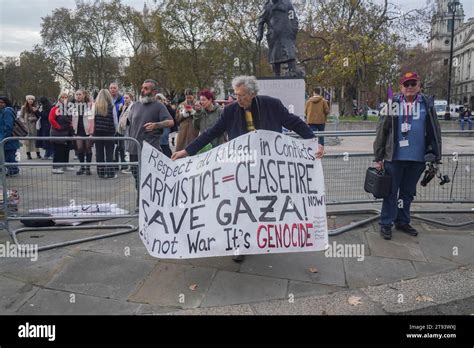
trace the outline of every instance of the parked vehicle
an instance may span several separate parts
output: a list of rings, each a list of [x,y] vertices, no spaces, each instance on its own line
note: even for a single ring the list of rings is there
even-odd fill
[[[378,118],[379,114],[379,111],[374,109],[368,108],[367,111],[367,116],[377,116]]]
[[[454,119],[459,119],[459,115],[464,111],[464,106],[462,105],[457,105],[451,104],[450,106],[450,110],[451,118]]]
[[[434,103],[434,105],[436,112],[438,118],[442,118],[443,119],[446,112],[447,102],[446,100],[435,100]]]

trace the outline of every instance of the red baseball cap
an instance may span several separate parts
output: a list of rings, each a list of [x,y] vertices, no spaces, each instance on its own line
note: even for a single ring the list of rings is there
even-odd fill
[[[404,84],[405,82],[413,80],[416,81],[420,81],[420,78],[416,72],[408,72],[404,74],[403,74],[401,78],[400,79],[400,84]]]

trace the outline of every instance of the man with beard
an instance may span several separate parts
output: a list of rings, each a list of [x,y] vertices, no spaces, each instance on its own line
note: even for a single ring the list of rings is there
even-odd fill
[[[142,85],[140,97],[139,101],[133,104],[130,111],[129,118],[130,122],[129,131],[129,136],[138,140],[139,143],[142,147],[144,139],[151,145],[160,150],[160,138],[163,132],[163,128],[173,128],[174,122],[165,105],[155,100],[155,96],[157,93],[158,82],[147,78]],[[135,143],[130,141],[129,153],[130,151],[130,162],[138,162],[139,152]],[[132,172],[135,179],[137,192],[139,192],[139,181],[137,168],[133,165]],[[138,194],[137,199],[138,202]]]

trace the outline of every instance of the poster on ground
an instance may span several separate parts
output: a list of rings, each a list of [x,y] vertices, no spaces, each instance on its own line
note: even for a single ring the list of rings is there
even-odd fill
[[[259,130],[241,136],[203,154],[172,161],[152,146],[144,142],[141,160],[139,234],[150,255],[164,259],[195,258],[219,256],[317,251],[324,250],[328,242],[324,181],[321,161],[315,158],[317,139],[301,140],[271,131]]]

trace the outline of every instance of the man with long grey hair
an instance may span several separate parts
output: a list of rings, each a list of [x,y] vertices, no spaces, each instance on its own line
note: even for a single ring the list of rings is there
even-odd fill
[[[183,150],[175,152],[171,159],[175,160],[190,155],[194,155],[207,144],[213,140],[218,138],[227,132],[229,140],[236,138],[241,135],[259,129],[275,131],[281,133],[283,127],[294,131],[305,139],[310,139],[315,137],[312,131],[309,127],[302,119],[295,115],[290,113],[280,100],[269,96],[257,96],[258,92],[258,86],[256,77],[252,76],[240,76],[233,79],[232,84],[238,101],[225,107],[223,112],[214,125],[203,133]],[[324,150],[319,143],[316,158],[322,158]],[[239,262],[243,260],[243,255],[238,255],[233,258],[234,261]]]
[[[213,126],[204,132],[183,150],[175,153],[171,158],[174,160],[191,155],[194,155],[207,144],[227,132],[230,141],[233,139],[248,132],[260,129],[275,131],[281,133],[283,127],[294,131],[305,139],[309,139],[314,138],[314,134],[307,124],[299,117],[289,112],[279,99],[267,96],[258,95],[258,85],[256,77],[252,76],[239,76],[233,79],[232,84],[238,101],[225,107],[222,115]],[[316,158],[322,158],[324,150],[323,146],[319,144]]]

